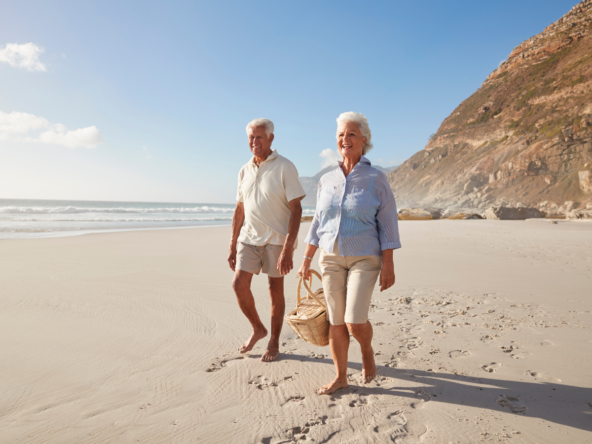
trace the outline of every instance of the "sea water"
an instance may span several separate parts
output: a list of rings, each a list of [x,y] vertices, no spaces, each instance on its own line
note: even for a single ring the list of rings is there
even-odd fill
[[[235,204],[166,203],[89,201],[0,199],[0,239],[10,239],[64,236],[106,231],[118,231],[148,229],[214,226],[231,224]],[[314,209],[307,207],[302,213],[309,215],[314,214]]]

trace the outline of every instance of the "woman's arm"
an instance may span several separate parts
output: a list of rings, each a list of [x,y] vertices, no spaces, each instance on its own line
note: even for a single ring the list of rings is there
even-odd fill
[[[318,248],[316,245],[307,244],[303,259],[302,264],[298,272],[298,276],[306,279],[310,279],[310,268],[312,261],[312,259]]]
[[[395,282],[395,276],[393,254],[394,249],[387,249],[382,251],[383,264],[380,275],[380,290],[381,292],[393,286]]]

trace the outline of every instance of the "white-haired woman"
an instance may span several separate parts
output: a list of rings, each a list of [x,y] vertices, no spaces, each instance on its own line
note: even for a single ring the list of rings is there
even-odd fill
[[[383,292],[395,283],[393,250],[401,247],[398,229],[396,202],[385,174],[372,167],[370,162],[364,155],[372,148],[371,134],[366,117],[360,113],[346,112],[337,117],[337,147],[343,159],[334,169],[323,176],[319,182],[315,215],[305,242],[308,244],[298,276],[309,277],[312,258],[320,246],[321,252],[319,261],[327,303],[329,323],[329,343],[336,370],[336,378],[319,390],[319,394],[329,394],[348,386],[347,374],[348,352],[351,333],[361,346],[363,366],[362,377],[364,382],[369,382],[376,377],[376,367],[371,343],[373,334],[372,327],[367,318],[372,294],[377,280],[380,275],[380,288]]]

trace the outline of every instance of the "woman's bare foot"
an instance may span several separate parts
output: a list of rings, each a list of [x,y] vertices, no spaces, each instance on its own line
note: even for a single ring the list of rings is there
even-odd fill
[[[374,353],[372,349],[367,353],[363,354],[362,359],[363,363],[362,376],[364,383],[368,383],[375,379],[377,375],[377,369],[375,364]]]
[[[261,360],[263,362],[270,362],[274,361],[278,358],[279,354],[279,350],[278,348],[274,348],[268,347],[264,354],[262,355]]]
[[[332,382],[320,388],[317,392],[320,395],[326,395],[331,394],[337,391],[338,390],[348,388],[348,385],[347,380],[344,381],[338,378],[335,378]]]
[[[239,348],[239,352],[241,353],[245,353],[253,349],[253,348],[258,341],[263,338],[267,335],[267,331],[268,330],[264,329],[263,330],[253,331],[253,332],[250,338]]]

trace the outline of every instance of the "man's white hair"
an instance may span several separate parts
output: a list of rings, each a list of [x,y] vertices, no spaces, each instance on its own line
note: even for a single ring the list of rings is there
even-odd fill
[[[246,128],[247,134],[249,133],[249,129],[253,128],[264,127],[266,131],[267,137],[268,137],[272,134],[274,134],[274,126],[273,122],[268,119],[263,118],[259,118],[253,120],[249,122]]]
[[[343,124],[351,122],[358,124],[361,132],[363,136],[367,138],[366,144],[363,148],[362,154],[365,155],[373,148],[373,144],[371,142],[371,133],[366,116],[360,113],[349,111],[351,112],[345,112],[339,115],[340,116],[336,119],[338,128]],[[338,134],[335,136],[338,137]]]

